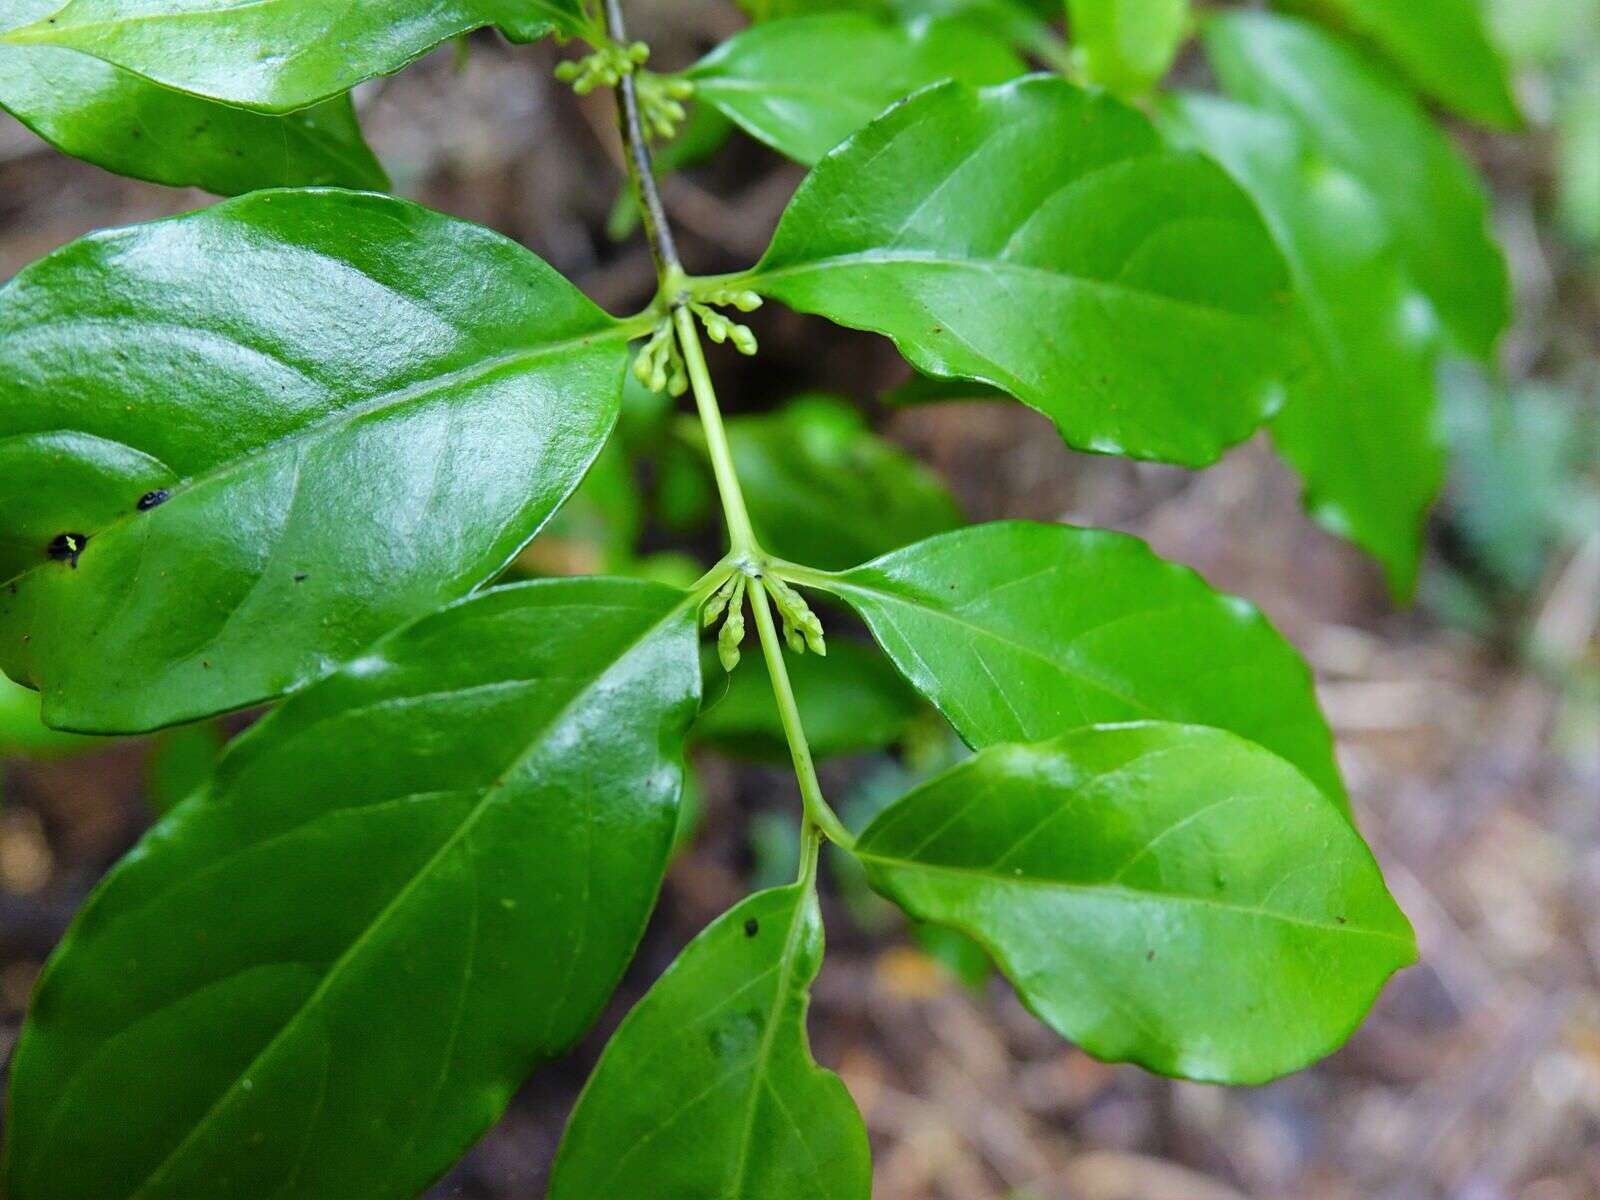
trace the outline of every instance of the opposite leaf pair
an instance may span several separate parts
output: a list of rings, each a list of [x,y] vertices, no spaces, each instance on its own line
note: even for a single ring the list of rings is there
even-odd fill
[[[695,614],[705,595],[627,581],[567,580],[499,588],[406,626],[287,702],[237,743],[211,782],[173,813],[101,886],[43,977],[14,1065],[7,1182],[20,1197],[137,1196],[414,1195],[493,1120],[527,1070],[571,1044],[616,982],[655,898],[674,826],[681,749],[700,689]],[[1296,1067],[1337,1045],[1390,972],[1413,956],[1409,931],[1337,800],[1270,752],[1219,730],[1167,724],[1082,726],[1136,711],[1248,730],[1263,699],[1281,728],[1261,730],[1314,771],[1332,771],[1302,667],[1257,615],[1118,535],[1015,523],[951,533],[850,572],[814,579],[860,608],[895,659],[919,664],[914,682],[976,741],[1016,738],[1022,721],[1078,730],[1034,746],[997,745],[907,796],[875,821],[853,848],[879,887],[915,914],[979,937],[1041,1017],[1097,1054],[1203,1078],[1257,1081]],[[806,1058],[800,1017],[821,946],[813,898],[791,889],[752,898],[697,940],[622,1028],[577,1112],[555,1173],[554,1196],[606,1195],[637,1180],[683,1180],[684,1194],[738,1180],[737,1197],[866,1196],[859,1122],[841,1089]],[[1176,658],[1151,676],[1184,628],[1216,668],[1210,681]],[[973,666],[1019,667],[995,654],[1036,657],[1038,671],[999,688]],[[1021,551],[1031,541],[1062,569],[1044,573]],[[1151,597],[1146,613],[1119,605],[1119,589]],[[918,592],[918,566],[955,586]],[[1039,612],[1063,614],[1054,628],[1028,628]]]

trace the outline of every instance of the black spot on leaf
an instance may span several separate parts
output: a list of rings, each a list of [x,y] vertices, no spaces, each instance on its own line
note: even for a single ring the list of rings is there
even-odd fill
[[[744,924],[744,933],[747,938],[752,938],[756,936],[759,931],[759,921],[755,918],[749,918]]]
[[[70,532],[57,535],[47,547],[47,555],[52,561],[66,562],[75,569],[79,558],[88,540],[87,535]]]

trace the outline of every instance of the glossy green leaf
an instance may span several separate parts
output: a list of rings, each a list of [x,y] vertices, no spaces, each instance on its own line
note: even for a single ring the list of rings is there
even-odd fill
[[[415,1197],[494,1121],[529,1069],[567,1048],[592,1020],[629,960],[656,895],[675,825],[682,738],[698,704],[699,674],[694,610],[685,593],[626,580],[557,580],[497,589],[418,620],[290,700],[234,743],[209,785],[175,809],[99,887],[41,977],[10,1078],[5,1194],[12,1200],[83,1200],[87,1197],[256,1200],[266,1197]]]
[[[842,638],[829,638],[826,657],[809,654],[788,656],[787,666],[811,752],[821,758],[878,749],[892,744],[923,708],[916,694],[875,648]],[[790,753],[764,662],[759,655],[747,653],[729,676],[725,693],[704,711],[695,725],[696,738],[735,755],[787,763]],[[723,668],[712,658],[707,667],[721,677]]]
[[[1366,187],[1392,229],[1408,270],[1460,344],[1471,353],[1488,358],[1509,318],[1509,285],[1505,263],[1489,232],[1485,192],[1465,159],[1397,81],[1335,38],[1300,20],[1240,10],[1215,17],[1205,25],[1205,42],[1211,62],[1227,91],[1244,102],[1284,115],[1299,126],[1313,148]]]
[[[897,447],[873,434],[853,405],[824,395],[799,398],[774,414],[737,418],[728,423],[729,441],[750,512],[765,548],[776,555],[823,569],[843,568],[962,524],[961,513],[937,476]]]
[[[533,41],[551,32],[582,35],[590,26],[580,0],[317,0],[68,0],[53,12],[0,37],[0,42],[61,47],[80,51],[172,89],[266,111],[289,112],[340,94],[366,79],[396,71],[448,39],[485,25],[496,25],[512,40]]]
[[[1326,723],[1318,710],[1308,667],[1256,609],[1245,601],[1215,592],[1192,570],[1157,559],[1136,537],[1107,531],[1017,521],[980,525],[931,539],[830,578],[824,584],[854,606],[900,669],[974,747],[1041,740],[1078,726],[1146,718],[1219,727],[1259,743],[1289,761],[1343,807],[1345,801]]]
[[[942,20],[902,23],[874,18],[863,13],[843,11],[760,23],[730,38],[685,74],[696,84],[696,95],[775,150],[803,163],[813,163],[896,101],[929,84],[950,78],[978,86],[1000,82],[1024,73],[1023,64],[1005,44],[973,22]]]
[[[274,186],[333,185],[382,190],[389,180],[364,142],[348,97],[340,97],[310,109],[280,117],[251,113],[160,88],[132,74],[75,51],[45,46],[0,45],[0,105],[46,140],[67,153],[120,174],[177,186],[195,186],[226,195]],[[0,18],[0,31],[37,20],[59,8],[59,0],[20,0]]]
[[[492,578],[576,486],[614,423],[629,333],[528,251],[488,231],[385,196],[315,191],[254,194],[195,214],[81,239],[22,272],[0,295],[0,485],[18,498],[0,511],[0,550],[13,577],[0,588],[0,666],[45,693],[45,719],[57,726],[93,731],[147,730],[267,698],[318,675],[388,629]]]
[[[865,830],[855,849],[875,885],[916,917],[950,925],[979,939],[1040,1019],[1096,1056],[1198,1080],[1255,1084],[1298,1069],[1339,1047],[1364,1015],[1388,976],[1417,958],[1413,935],[1358,834],[1295,769],[1263,749],[1219,730],[1153,723],[1081,729],[1042,744],[994,746],[907,795]]]
[[[1083,78],[1120,94],[1138,95],[1160,80],[1169,69],[1188,31],[1190,16],[1189,0],[1066,0],[1075,62]]]
[[[804,1030],[808,991],[822,960],[823,933],[814,893],[794,885],[756,893],[730,910],[699,935],[633,1010],[610,1041],[570,1120],[552,1172],[550,1200],[598,1200],[602,1197],[644,1197],[660,1200],[868,1200],[871,1184],[868,1142],[860,1116],[842,1082],[812,1060]]]
[[[1437,426],[1435,374],[1438,331],[1430,308],[1406,278],[1382,214],[1364,187],[1306,147],[1294,126],[1280,118],[1213,97],[1194,95],[1176,101],[1177,119],[1256,201],[1288,262],[1317,354],[1313,369],[1292,383],[1289,402],[1272,424],[1276,443],[1307,481],[1307,507],[1323,525],[1363,546],[1383,564],[1394,596],[1408,600],[1415,587],[1425,516],[1444,476],[1444,452]]]
[[[1362,36],[1388,56],[1422,91],[1470,118],[1504,128],[1514,128],[1521,123],[1505,65],[1488,34],[1485,0],[1279,0],[1284,6],[1324,20]]]
[[[889,111],[825,158],[798,189],[762,262],[742,282],[797,309],[889,335],[922,373],[993,383],[1049,416],[1069,443],[1080,448],[1197,465],[1211,461],[1271,415],[1283,397],[1278,381],[1292,344],[1283,264],[1249,201],[1216,166],[1198,155],[1168,148],[1143,115],[1102,94],[1090,95],[1057,78],[1033,77],[978,92],[953,83],[932,88]]]

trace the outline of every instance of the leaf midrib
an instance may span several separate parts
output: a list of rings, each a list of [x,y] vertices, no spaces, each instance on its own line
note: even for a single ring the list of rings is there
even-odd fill
[[[799,941],[805,925],[810,896],[800,892],[795,898],[795,904],[779,960],[779,971],[767,1023],[753,1063],[742,1128],[739,1140],[739,1154],[732,1179],[729,1200],[738,1200],[742,1196],[753,1137],[756,1110],[779,1024],[793,978]]]
[[[258,460],[299,443],[315,439],[330,428],[357,421],[373,413],[392,410],[431,397],[454,386],[474,384],[503,368],[532,364],[541,359],[618,340],[627,341],[638,334],[634,321],[614,321],[611,326],[585,335],[481,358],[470,364],[379,393],[364,400],[338,408],[261,445],[176,482],[170,502],[182,502],[187,495],[245,469]],[[133,509],[90,532],[89,538],[104,537],[148,514]],[[45,560],[1,582],[23,579],[54,564]]]
[[[500,796],[508,780],[547,743],[550,735],[604,680],[639,647],[694,607],[694,596],[688,594],[619,651],[606,668],[597,674],[588,686],[580,689],[530,737],[529,742],[484,790],[484,794],[450,834],[328,968],[321,981],[270,1040],[248,1062],[178,1144],[149,1172],[129,1200],[140,1200],[199,1137],[239,1091],[245,1078],[272,1054],[328,992],[345,969],[449,853],[457,847]]]
[[[851,591],[878,600],[885,608],[895,602],[912,611],[945,621],[995,644],[1008,648],[1049,668],[1054,672],[1122,702],[1152,719],[1165,719],[1163,713],[1076,669],[1070,664],[1059,661],[1044,651],[1007,637],[986,626],[970,621],[958,613],[928,605],[915,598],[885,589],[880,589],[850,582],[840,578],[832,581],[833,587],[849,599]],[[901,638],[906,636],[891,619],[890,624]],[[1141,612],[1124,616],[1145,615]]]
[[[871,266],[919,265],[996,273],[1001,272],[1040,277],[1049,283],[1103,293],[1111,297],[1148,302],[1183,313],[1204,315],[1244,325],[1258,325],[1275,321],[1274,312],[1249,313],[1189,300],[1119,282],[998,257],[986,258],[954,255],[936,251],[896,249],[869,249],[836,254],[770,269],[759,265],[743,275],[733,277],[736,283],[760,291],[770,283],[840,268]]]
[[[857,858],[891,871],[896,869],[978,879],[994,885],[1026,889],[1059,890],[1111,898],[1132,904],[1167,903],[1210,908],[1236,915],[1255,917],[1283,924],[1312,929],[1329,934],[1371,937],[1411,947],[1412,940],[1400,934],[1356,924],[1329,924],[1260,907],[1233,903],[1182,893],[1142,891],[1110,883],[1075,883],[1036,876],[996,875],[984,869],[906,859],[874,853],[858,844],[854,852]]]

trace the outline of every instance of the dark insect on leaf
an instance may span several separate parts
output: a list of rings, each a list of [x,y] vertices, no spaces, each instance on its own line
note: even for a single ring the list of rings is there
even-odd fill
[[[68,532],[57,535],[47,547],[47,555],[52,561],[69,563],[73,568],[77,568],[78,560],[88,540],[87,534]]]

